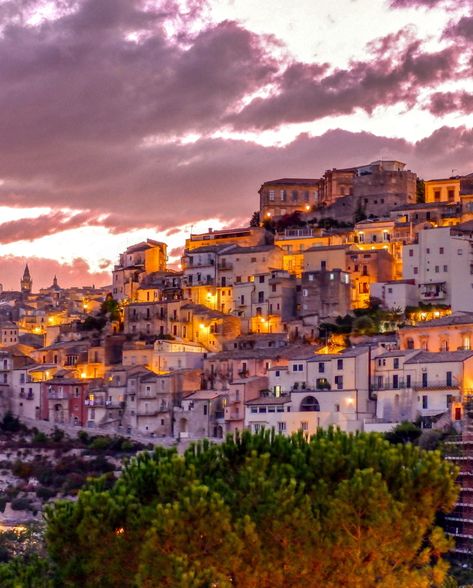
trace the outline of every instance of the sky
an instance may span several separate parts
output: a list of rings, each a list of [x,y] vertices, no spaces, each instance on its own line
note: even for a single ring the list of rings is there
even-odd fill
[[[473,172],[473,3],[469,0],[239,0],[0,0],[0,281],[5,289],[17,289],[26,260],[29,264],[35,289],[50,284],[55,273],[63,286],[112,283],[110,273],[122,250],[149,237],[167,242],[171,261],[177,260],[185,238],[192,232],[246,224],[258,204],[258,189],[264,181],[281,177],[321,177],[326,169],[365,164],[380,158],[402,160],[423,179]]]

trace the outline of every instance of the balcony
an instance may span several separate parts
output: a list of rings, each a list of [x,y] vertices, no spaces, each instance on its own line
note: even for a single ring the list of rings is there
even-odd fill
[[[449,383],[445,380],[435,380],[433,381],[429,380],[425,383],[421,381],[412,381],[409,383],[404,380],[400,380],[396,383],[391,380],[376,381],[376,380],[371,383],[371,391],[396,390],[426,390],[424,391],[433,390],[447,390],[458,391],[461,389],[461,385],[457,384]],[[452,401],[461,400],[460,395],[452,396]]]
[[[243,419],[243,417],[238,410],[233,410],[230,408],[226,408],[224,417],[226,421],[238,421]]]
[[[144,411],[140,410],[136,412],[136,416],[139,417],[155,417],[158,415],[159,411],[158,410],[154,410]]]
[[[224,263],[219,263],[218,266],[218,270],[221,271],[232,271],[233,269],[233,264],[231,263],[226,262]]]
[[[68,398],[67,394],[63,392],[55,391],[48,391],[48,399],[55,400],[67,400]]]
[[[315,230],[311,228],[302,228],[300,229],[287,229],[283,232],[279,232],[276,236],[276,240],[282,240],[300,238],[304,238],[311,237],[315,236]]]
[[[425,299],[432,300],[441,300],[446,298],[447,294],[447,287],[446,282],[438,282],[436,283],[428,283],[420,284],[420,296]]]

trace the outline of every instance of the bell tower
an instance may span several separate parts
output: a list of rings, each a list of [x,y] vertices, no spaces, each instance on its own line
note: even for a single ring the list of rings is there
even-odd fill
[[[32,281],[29,270],[28,264],[26,264],[23,276],[20,283],[21,285],[21,290],[22,294],[30,294],[32,290]]]

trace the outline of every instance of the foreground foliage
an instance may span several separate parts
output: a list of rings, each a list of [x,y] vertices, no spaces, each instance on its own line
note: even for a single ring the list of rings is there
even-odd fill
[[[437,512],[451,509],[456,496],[453,471],[437,452],[426,452],[409,444],[392,446],[379,435],[350,435],[328,430],[307,441],[301,435],[290,438],[264,433],[253,436],[248,433],[215,447],[203,441],[179,457],[175,451],[159,448],[152,454],[144,453],[133,459],[113,487],[107,490],[99,480],[80,492],[78,502],[60,501],[46,511],[48,554],[57,568],[59,586],[219,587],[274,588],[289,586],[368,588],[372,586],[424,588],[443,585],[448,567],[442,556],[450,546],[441,529],[433,524]]]

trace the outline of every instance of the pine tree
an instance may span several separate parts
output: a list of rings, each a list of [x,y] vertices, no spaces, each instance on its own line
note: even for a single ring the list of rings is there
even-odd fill
[[[437,512],[451,510],[456,498],[455,471],[436,451],[427,452],[410,444],[392,445],[381,436],[364,434],[352,435],[332,430],[320,431],[310,440],[299,434],[289,438],[266,432],[256,435],[246,433],[215,446],[206,441],[195,444],[180,457],[174,450],[159,448],[152,454],[144,453],[131,460],[114,486],[108,490],[101,481],[92,482],[75,503],[62,500],[46,510],[49,555],[58,569],[60,586],[106,587],[205,587],[282,588],[288,586],[367,588],[405,586],[417,588],[442,587],[448,568],[442,556],[450,546],[442,530],[434,525]]]

